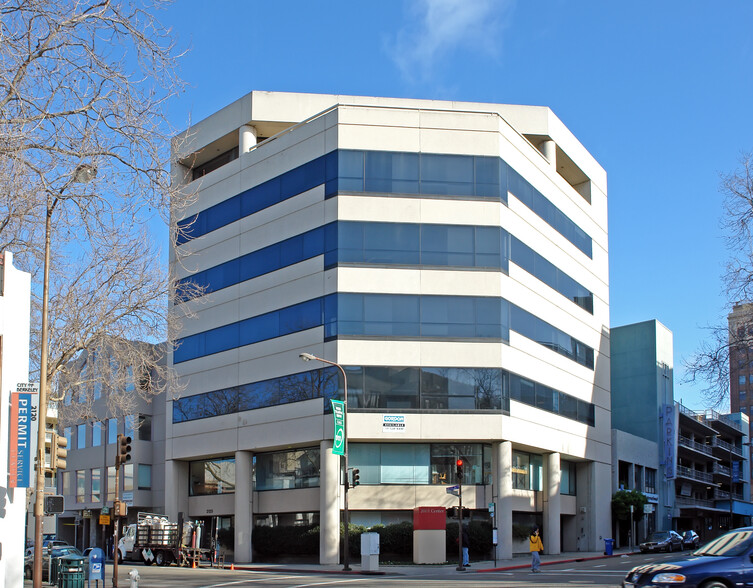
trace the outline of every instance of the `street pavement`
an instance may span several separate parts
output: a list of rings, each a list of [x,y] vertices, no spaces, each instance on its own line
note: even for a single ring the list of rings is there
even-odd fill
[[[134,569],[140,574],[138,588],[233,588],[243,586],[293,586],[298,588],[351,585],[355,588],[415,586],[444,587],[450,582],[478,586],[490,585],[507,587],[538,586],[554,587],[566,584],[571,588],[602,586],[613,588],[619,586],[629,568],[650,561],[677,559],[682,553],[653,555],[629,554],[625,551],[617,551],[610,557],[598,552],[565,553],[555,556],[542,556],[541,574],[531,574],[529,557],[524,556],[502,561],[472,561],[471,567],[458,572],[456,564],[432,565],[380,565],[378,573],[361,571],[360,560],[351,564],[352,571],[343,571],[341,565],[245,564],[231,567],[227,564],[224,569],[204,567],[193,569],[188,568],[147,566],[126,562],[119,567],[118,588],[128,588],[132,585],[128,574]],[[102,588],[112,586],[112,565],[107,565],[105,585],[99,584]],[[28,580],[24,586],[32,586]]]

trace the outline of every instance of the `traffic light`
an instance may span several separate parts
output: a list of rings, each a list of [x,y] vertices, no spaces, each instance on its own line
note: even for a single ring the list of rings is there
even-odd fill
[[[130,436],[118,435],[118,453],[116,457],[116,467],[118,467],[125,464],[131,460],[131,442],[132,440]]]
[[[53,432],[51,436],[50,463],[50,468],[53,472],[58,469],[66,469],[67,448],[68,442],[66,437]]]
[[[115,500],[113,503],[113,515],[119,517],[126,517],[128,508],[127,502],[120,500]]]
[[[458,481],[462,482],[463,478],[463,460],[461,459],[457,459],[456,464],[456,476]]]
[[[358,468],[354,468],[352,472],[352,487],[355,487],[360,484],[360,471]]]

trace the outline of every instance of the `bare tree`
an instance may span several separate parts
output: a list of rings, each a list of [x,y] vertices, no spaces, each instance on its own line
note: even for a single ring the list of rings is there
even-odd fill
[[[721,190],[724,196],[724,214],[722,222],[730,255],[723,277],[726,296],[733,311],[727,324],[708,327],[708,338],[702,344],[697,353],[686,362],[687,374],[686,379],[691,382],[701,381],[706,384],[703,394],[707,404],[716,407],[724,404],[729,400],[730,384],[730,368],[733,363],[749,365],[753,356],[753,302],[753,152],[741,157],[739,169],[722,177]]]
[[[171,189],[169,163],[170,138],[175,134],[166,121],[165,103],[184,88],[176,73],[177,54],[169,33],[154,16],[163,0],[0,0],[0,248],[14,251],[17,264],[33,274],[34,326],[38,324],[46,215],[52,215],[50,279],[50,338],[47,371],[52,391],[56,386],[75,387],[75,370],[58,383],[54,377],[70,368],[84,351],[107,359],[92,374],[108,384],[118,381],[125,369],[160,373],[151,386],[135,387],[145,397],[162,391],[174,382],[165,369],[164,354],[145,353],[141,342],[172,342],[177,329],[167,311],[171,284],[165,252],[172,210],[179,213],[191,198]],[[113,417],[129,413],[129,401],[118,402],[116,394],[109,408]],[[89,182],[82,183],[76,172],[86,166]],[[39,332],[33,332],[32,348],[39,351]],[[86,396],[76,416],[85,419]],[[32,369],[39,370],[39,355],[32,360]]]

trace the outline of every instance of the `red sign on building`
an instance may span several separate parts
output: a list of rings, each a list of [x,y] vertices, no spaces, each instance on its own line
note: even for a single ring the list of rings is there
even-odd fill
[[[413,527],[414,531],[421,530],[446,530],[447,509],[444,507],[418,507],[414,508],[413,519]]]

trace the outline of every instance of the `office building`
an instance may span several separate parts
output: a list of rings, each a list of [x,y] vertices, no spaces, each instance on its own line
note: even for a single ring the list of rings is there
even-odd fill
[[[458,504],[446,488],[454,483],[456,458],[464,459],[463,502],[475,520],[487,520],[499,529],[498,559],[528,548],[519,531],[541,523],[547,552],[603,549],[602,538],[610,535],[611,441],[607,203],[605,171],[548,107],[345,96],[251,92],[174,138],[174,185],[196,196],[189,210],[176,211],[179,229],[170,259],[181,280],[172,310],[185,317],[172,362],[185,388],[179,399],[166,401],[166,507],[170,516],[212,517],[232,535],[235,562],[251,561],[255,527],[311,524],[319,527],[319,562],[337,562],[339,521],[344,497],[333,442],[331,399],[342,396],[344,382],[336,366],[300,360],[302,352],[342,365],[347,375],[349,466],[360,470],[360,485],[347,493],[352,522],[368,526],[410,520],[414,507]],[[191,286],[204,292],[198,298],[189,293]]]
[[[166,393],[151,395],[148,390],[136,389],[159,376],[154,372],[147,378],[138,369],[128,368],[126,372],[132,376],[120,389],[107,384],[107,376],[98,375],[97,354],[85,352],[68,367],[78,385],[70,387],[59,407],[62,419],[59,431],[68,441],[67,468],[57,472],[58,493],[64,497],[65,511],[58,516],[57,538],[83,549],[91,546],[109,550],[114,530],[113,502],[116,498],[116,459],[118,434],[131,438],[131,460],[120,467],[118,497],[128,505],[128,516],[121,520],[121,527],[137,520],[138,511],[164,513],[164,465],[165,437],[164,429]],[[91,403],[92,419],[73,421],[70,415],[77,413],[75,405],[83,396]],[[113,414],[113,406],[132,406],[128,414]],[[124,395],[129,402],[109,402],[109,395]],[[147,350],[154,349],[157,357],[164,356],[158,346],[143,344]]]

